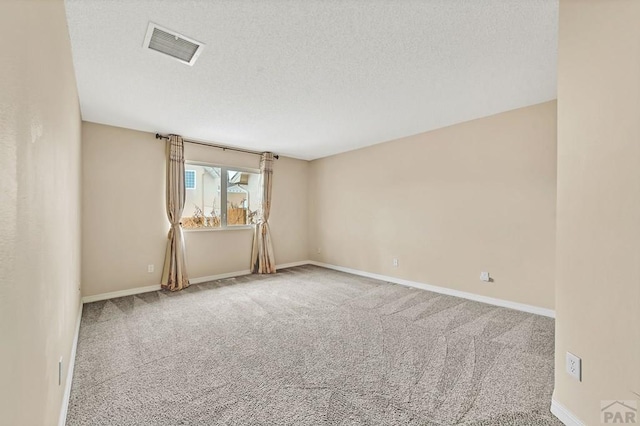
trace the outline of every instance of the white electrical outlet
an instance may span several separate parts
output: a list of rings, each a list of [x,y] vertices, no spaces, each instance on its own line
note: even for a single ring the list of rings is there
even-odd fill
[[[566,356],[566,370],[568,374],[576,379],[576,380],[581,381],[581,359],[575,355],[567,351]]]
[[[155,268],[153,264],[149,264],[148,267],[148,273],[153,273]]]
[[[322,251],[320,247],[319,246],[316,250],[316,251],[317,254],[321,254],[321,250]]]
[[[486,282],[490,282],[491,280],[489,272],[486,272],[484,271],[480,273],[480,280]]]
[[[399,265],[399,263],[397,258],[393,258],[393,267],[398,267]]]

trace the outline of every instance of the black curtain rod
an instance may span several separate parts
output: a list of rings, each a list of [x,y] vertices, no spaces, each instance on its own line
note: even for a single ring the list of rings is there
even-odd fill
[[[200,145],[216,148],[224,150],[228,150],[233,151],[240,152],[257,155],[262,155],[262,152],[247,150],[219,145],[209,143],[190,140],[183,139],[183,142]],[[169,137],[161,135],[158,133],[156,133],[155,136],[156,139],[169,139]],[[279,155],[274,155],[274,159],[279,159]]]

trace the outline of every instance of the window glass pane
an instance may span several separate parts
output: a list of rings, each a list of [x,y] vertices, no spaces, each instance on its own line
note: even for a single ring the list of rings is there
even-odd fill
[[[188,189],[196,189],[196,171],[191,169],[187,169],[186,171],[185,169],[185,188]]]
[[[209,166],[205,166],[189,164],[187,169],[193,172],[193,190],[186,185],[187,181],[187,174],[185,174],[185,185],[186,189],[185,205],[182,217],[182,225],[184,229],[205,228],[216,228],[221,226],[221,172],[220,168]]]
[[[227,172],[227,226],[237,226],[241,225],[254,224],[256,219],[259,202],[259,174],[241,171],[229,170]]]

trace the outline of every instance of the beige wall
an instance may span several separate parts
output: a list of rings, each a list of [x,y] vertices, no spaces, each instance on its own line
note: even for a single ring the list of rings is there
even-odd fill
[[[79,312],[80,248],[80,117],[63,1],[0,1],[0,26],[3,36],[0,40],[0,350],[0,425],[36,426],[57,424],[62,402],[77,317]],[[63,383],[58,385],[58,359],[63,358]]]
[[[608,0],[588,1],[560,0],[558,96],[558,185],[556,306],[557,314],[556,357],[556,384],[554,399],[572,412],[587,424],[599,424],[600,400],[640,400],[640,50],[640,2],[633,0],[612,1]],[[565,373],[565,354],[569,350],[583,359],[583,382],[576,382]]]
[[[549,102],[318,160],[311,162],[309,186],[310,202],[310,254],[314,260],[355,269],[552,309],[554,305],[554,273],[556,158],[556,103]],[[495,280],[491,284],[479,281],[480,271],[489,271]],[[392,267],[393,257],[399,258],[399,268]]]
[[[131,130],[82,122],[82,176],[83,182],[82,195],[82,295],[86,296],[137,287],[160,284],[168,227],[164,204],[165,194],[165,145],[149,134]],[[155,273],[147,273],[148,264],[155,264]]]
[[[165,144],[149,133],[85,122],[82,127],[83,145],[83,238],[82,283],[84,296],[159,284],[168,228],[165,210]],[[275,162],[272,212],[270,221],[277,264],[307,260],[307,202],[306,195],[308,162],[283,157]],[[185,238],[189,275],[192,279],[249,270],[252,229],[223,230],[185,231]],[[257,169],[260,157],[185,143],[185,160]],[[148,264],[155,265],[155,273],[147,273]]]

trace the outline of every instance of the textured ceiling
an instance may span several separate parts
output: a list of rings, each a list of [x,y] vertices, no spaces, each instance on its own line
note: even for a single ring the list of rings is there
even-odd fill
[[[268,150],[302,159],[313,159],[545,101],[556,98],[556,75],[558,0],[447,0],[429,1],[301,0],[297,1],[125,0],[66,0],[66,5],[83,120],[152,132],[175,133],[190,138],[258,150]],[[149,20],[207,45],[193,67],[142,47]]]

